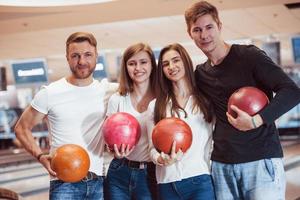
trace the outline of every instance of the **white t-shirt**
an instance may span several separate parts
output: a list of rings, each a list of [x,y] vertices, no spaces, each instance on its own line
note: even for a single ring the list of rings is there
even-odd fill
[[[109,116],[117,112],[125,112],[130,114],[134,116],[138,121],[140,125],[141,129],[141,136],[137,144],[134,149],[127,157],[130,160],[142,162],[142,161],[146,162],[150,161],[148,144],[148,137],[146,129],[146,124],[148,117],[146,117],[146,116],[148,112],[147,111],[140,113],[134,108],[131,102],[130,94],[126,95],[127,96],[122,96],[118,93],[114,93],[109,100],[108,105],[107,112],[107,116]]]
[[[160,154],[154,147],[152,141],[152,131],[154,127],[154,114],[155,100],[151,101],[148,107],[149,117],[150,117],[147,124],[147,128],[149,139],[150,152],[150,156],[153,162],[156,163],[156,176],[158,183],[168,183],[173,182],[192,177],[204,174],[210,174],[210,156],[212,145],[212,134],[213,126],[211,123],[207,123],[204,119],[203,113],[199,111],[196,115],[192,112],[193,104],[193,99],[191,95],[185,108],[187,114],[187,118],[184,118],[184,112],[180,111],[180,118],[188,124],[192,130],[193,140],[190,148],[184,154],[181,160],[176,162],[173,164],[168,166],[164,166],[158,165],[157,160]],[[167,112],[166,117],[171,117],[170,109],[171,107],[171,102],[169,102],[167,106]]]
[[[104,149],[102,136],[100,133],[100,128],[103,122],[105,116],[107,101],[111,94],[117,90],[117,84],[108,82],[102,79],[101,84],[98,80],[94,80],[90,85],[83,87],[79,87],[68,83],[66,79],[63,78],[52,83],[48,86],[43,86],[41,90],[37,93],[31,103],[32,107],[43,114],[47,115],[48,129],[51,147],[50,152],[53,153],[55,149],[65,144],[77,144],[87,150],[90,158],[90,171],[94,172],[98,175],[103,175],[103,159],[102,155]]]

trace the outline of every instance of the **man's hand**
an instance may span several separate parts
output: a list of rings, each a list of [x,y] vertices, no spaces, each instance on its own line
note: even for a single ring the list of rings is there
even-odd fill
[[[55,176],[56,176],[56,172],[52,170],[51,165],[51,161],[52,157],[49,155],[42,155],[39,159],[39,161],[46,169],[50,175]]]
[[[230,108],[237,113],[237,117],[235,118],[232,116],[227,112],[226,113],[229,123],[237,129],[241,131],[247,131],[258,127],[262,125],[263,123],[262,119],[259,114],[257,114],[254,116],[253,117],[251,116],[247,113],[241,110],[237,107],[233,105],[232,104]]]

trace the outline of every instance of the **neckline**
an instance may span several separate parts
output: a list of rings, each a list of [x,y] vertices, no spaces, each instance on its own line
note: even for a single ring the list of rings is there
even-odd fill
[[[186,102],[186,103],[183,108],[185,110],[187,110],[190,100],[193,95],[192,94],[190,95],[189,96]],[[171,99],[170,98],[170,102],[173,103]]]
[[[210,59],[208,59],[208,62],[209,66],[214,67],[216,67],[222,65],[225,61],[226,63],[226,61],[230,55],[232,51],[232,46],[233,48],[234,44],[233,45],[225,44],[229,47],[224,57],[223,57],[218,60],[221,60],[220,63],[219,63],[215,65],[214,65]]]
[[[186,103],[184,107],[184,110],[187,110],[190,100],[192,96],[193,95],[189,95],[189,97],[187,99]]]
[[[140,112],[134,107],[132,100],[131,102],[131,94],[129,93],[127,97],[129,98],[130,105],[133,111],[134,109],[135,113],[140,114],[142,114],[146,112],[147,110],[148,109],[144,110],[146,111]]]
[[[78,86],[73,84],[68,81],[66,77],[63,78],[63,79],[66,85],[70,86],[70,87],[83,89],[86,88],[93,86],[95,82],[95,79],[93,79],[91,83],[89,85],[83,86]]]

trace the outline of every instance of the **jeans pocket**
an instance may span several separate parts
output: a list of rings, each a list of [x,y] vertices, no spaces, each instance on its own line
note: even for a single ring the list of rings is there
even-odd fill
[[[123,159],[113,159],[110,164],[109,166],[109,170],[116,171],[120,169],[122,167],[123,163]]]
[[[272,180],[273,182],[275,178],[275,172],[273,163],[271,159],[264,159],[264,161],[267,173],[268,173]]]

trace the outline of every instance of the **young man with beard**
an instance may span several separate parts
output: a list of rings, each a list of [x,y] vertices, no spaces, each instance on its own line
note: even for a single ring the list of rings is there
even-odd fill
[[[217,199],[225,200],[242,199],[267,199],[280,200],[285,199],[285,177],[282,159],[283,154],[278,134],[274,121],[283,114],[299,103],[300,99],[300,90],[292,80],[261,50],[253,45],[230,45],[223,40],[221,36],[222,24],[219,18],[217,8],[204,0],[193,4],[190,8],[186,10],[185,15],[188,33],[195,43],[209,59],[206,62],[197,66],[195,76],[198,87],[211,101],[214,107],[216,118],[216,123],[213,135],[214,145],[212,155],[212,175]],[[245,86],[251,86],[256,87],[264,91],[271,101],[262,111],[252,116],[234,106],[230,107],[237,113],[236,119],[226,112],[228,100],[231,94],[236,90]]]
[[[21,116],[15,128],[16,135],[27,151],[33,155],[44,166],[51,176],[50,187],[50,199],[103,199],[103,149],[103,144],[100,129],[102,123],[105,118],[106,108],[106,104],[110,94],[116,90],[116,86],[104,80],[100,82],[93,79],[93,73],[95,69],[98,54],[97,51],[97,42],[92,34],[84,32],[77,32],[70,35],[66,43],[66,57],[71,71],[70,75],[43,87],[35,96],[31,103]],[[65,144],[76,144],[81,146],[88,152],[91,162],[89,171],[87,176],[78,182],[72,183],[67,183],[57,179],[56,174],[51,168],[50,163],[52,154],[56,149]],[[51,147],[50,154],[44,153],[36,143],[32,135],[32,128],[44,119],[47,120]]]

